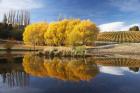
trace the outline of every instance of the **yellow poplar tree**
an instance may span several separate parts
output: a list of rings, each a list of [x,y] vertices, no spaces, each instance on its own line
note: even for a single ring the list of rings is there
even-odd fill
[[[70,19],[67,25],[66,30],[66,35],[65,33],[66,37],[66,44],[69,45],[73,45],[74,40],[77,40],[79,38],[73,37],[74,35],[72,34],[78,35],[78,33],[74,32],[76,33],[71,33],[76,25],[77,25],[82,21],[79,19]]]
[[[57,23],[53,22],[54,23],[50,23],[48,29],[44,35],[45,41],[46,44],[49,45],[55,45],[56,37],[56,32],[55,32],[57,29]]]
[[[83,45],[87,44],[91,44],[96,40],[98,32],[99,32],[99,30],[94,23],[93,23],[89,20],[84,20],[82,21],[77,25],[75,27],[72,32],[71,31],[70,37],[74,37],[70,39],[74,39],[72,40],[73,44],[76,43],[82,44]]]
[[[55,22],[51,23],[50,23],[48,28],[47,31],[46,31],[44,36],[46,44],[49,45],[61,46],[64,45],[77,45],[90,44],[94,42],[96,40],[97,36],[97,35],[99,31],[95,24],[88,20],[85,20],[81,21],[80,19],[65,19],[63,20]]]
[[[44,43],[44,34],[47,30],[48,28],[48,23],[44,22],[38,22],[40,23],[35,23],[27,26],[25,29],[25,30],[23,34],[23,39],[24,43],[32,44],[37,45],[43,45]]]
[[[66,28],[68,21],[69,20],[61,20],[63,21],[54,22],[50,24],[49,25],[48,29],[44,36],[45,40],[46,40],[46,44],[49,45],[64,45],[66,40],[65,41],[66,35],[65,34]]]

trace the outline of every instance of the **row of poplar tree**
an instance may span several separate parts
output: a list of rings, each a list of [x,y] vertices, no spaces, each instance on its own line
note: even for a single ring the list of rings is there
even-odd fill
[[[0,24],[0,38],[3,39],[9,39],[22,40],[22,35],[24,31],[24,28],[28,25],[30,24],[30,13],[28,11],[24,10],[20,10],[16,11],[12,10],[4,14],[3,18],[3,22],[1,23]]]

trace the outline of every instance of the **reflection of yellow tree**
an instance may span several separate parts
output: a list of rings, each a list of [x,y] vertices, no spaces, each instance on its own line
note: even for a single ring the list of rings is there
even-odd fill
[[[25,72],[27,72],[28,74],[28,72],[34,76],[43,77],[48,75],[46,70],[43,64],[43,59],[39,57],[34,56],[33,58],[31,55],[26,55],[25,57],[24,55],[23,64]]]
[[[50,77],[59,79],[64,80],[76,81],[83,80],[89,80],[96,76],[97,75],[99,71],[96,65],[95,64],[91,64],[87,62],[88,63],[84,63],[83,60],[71,60],[63,59],[65,60],[57,59],[51,59],[53,60],[46,59],[43,61],[44,60],[39,57],[35,56],[34,57],[32,56],[25,56],[23,61],[23,65],[26,72],[34,76],[45,77],[47,76]]]

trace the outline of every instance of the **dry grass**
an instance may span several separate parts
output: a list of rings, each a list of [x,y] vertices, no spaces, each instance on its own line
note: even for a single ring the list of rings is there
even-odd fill
[[[99,52],[104,52],[113,53],[117,53],[126,54],[124,53],[129,54],[140,54],[140,43],[127,43],[125,44],[119,44],[114,47],[115,48],[104,49],[100,49]]]

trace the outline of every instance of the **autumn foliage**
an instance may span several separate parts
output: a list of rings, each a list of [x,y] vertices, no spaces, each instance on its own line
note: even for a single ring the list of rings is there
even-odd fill
[[[25,29],[24,34],[23,32],[23,37],[24,43],[33,44],[39,45],[43,45],[45,43],[44,38],[44,34],[46,31],[48,27],[48,23],[44,22],[40,22],[38,23],[34,23],[30,25],[28,25]]]
[[[56,78],[61,80],[72,81],[79,81],[81,80],[86,81],[90,80],[96,76],[99,72],[99,70],[96,64],[93,64],[90,62],[85,63],[83,59],[78,60],[76,59],[70,59],[72,60],[66,59],[56,59],[58,58],[52,59],[44,59],[40,57],[36,56],[29,55],[25,55],[23,61],[23,65],[25,72],[33,76],[42,77],[47,77]]]
[[[43,43],[47,44],[45,45],[55,46],[72,45],[82,45],[91,44],[96,40],[98,32],[99,32],[98,27],[97,29],[96,24],[93,23],[89,20],[71,19],[66,19],[59,21],[50,23],[49,25],[46,23],[40,23],[32,24],[26,27],[25,31],[23,35],[23,38],[24,42],[28,42],[32,44],[34,43],[39,45]]]

